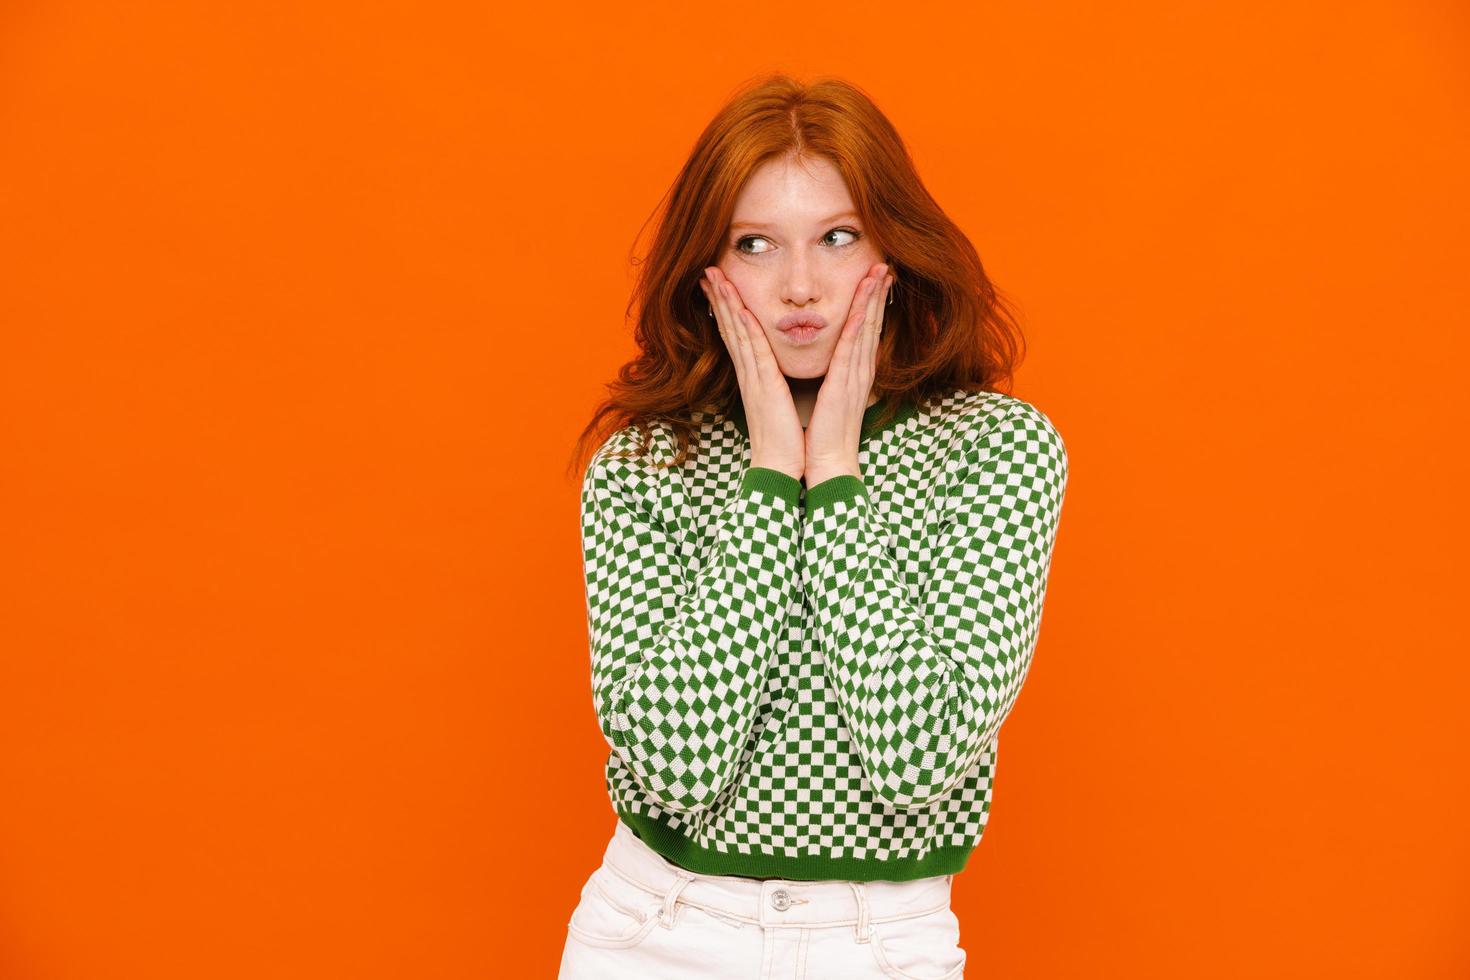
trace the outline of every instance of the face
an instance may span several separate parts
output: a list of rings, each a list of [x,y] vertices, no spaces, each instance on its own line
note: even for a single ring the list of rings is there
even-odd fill
[[[824,158],[808,158],[801,162],[789,157],[769,161],[751,175],[735,201],[731,225],[717,265],[736,288],[743,303],[759,323],[784,375],[790,378],[816,378],[825,375],[860,281],[885,256],[869,241],[843,179],[832,163]],[[799,329],[788,334],[777,327],[782,318],[794,312],[812,312],[826,320],[820,330]]]

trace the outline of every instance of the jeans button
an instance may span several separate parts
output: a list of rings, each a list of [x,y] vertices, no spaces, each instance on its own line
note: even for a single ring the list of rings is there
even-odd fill
[[[772,906],[779,911],[784,911],[790,907],[791,903],[791,897],[789,892],[784,889],[780,889],[773,892],[771,896]]]

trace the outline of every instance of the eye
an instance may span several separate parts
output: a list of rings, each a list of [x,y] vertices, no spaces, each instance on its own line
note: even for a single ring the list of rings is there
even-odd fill
[[[856,243],[862,236],[862,232],[849,228],[834,228],[826,233],[822,239],[825,243],[832,235],[851,235],[851,241],[835,243],[832,247],[844,248]],[[762,236],[749,235],[738,238],[731,244],[736,251],[749,255],[762,254],[769,249],[757,251],[748,250],[743,246],[748,242],[769,242]]]

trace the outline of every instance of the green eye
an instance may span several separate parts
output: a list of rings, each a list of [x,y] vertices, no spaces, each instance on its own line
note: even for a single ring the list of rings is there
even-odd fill
[[[852,236],[850,241],[838,243],[830,247],[844,248],[856,243],[856,241],[862,237],[861,232],[850,228],[835,228],[825,234],[821,240],[825,241],[834,235],[845,234]],[[749,235],[740,237],[732,243],[732,247],[737,251],[750,255],[763,254],[767,250],[751,251],[744,247],[746,242],[769,242],[762,236]]]

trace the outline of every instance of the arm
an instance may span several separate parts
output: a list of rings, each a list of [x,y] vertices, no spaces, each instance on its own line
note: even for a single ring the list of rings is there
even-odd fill
[[[839,475],[809,488],[801,551],[825,662],[865,771],[878,796],[894,808],[913,809],[931,806],[952,792],[976,763],[1014,704],[1036,644],[1052,550],[1067,478],[1067,458],[1061,438],[1039,410],[1026,406],[998,419],[977,419],[977,433],[967,436],[949,486],[946,518],[932,543],[933,572],[914,602],[892,558],[883,549],[889,533],[858,476]]]
[[[772,654],[796,593],[800,481],[778,470],[749,466],[736,492],[716,514],[716,542],[706,564],[695,573],[687,571],[658,510],[656,486],[633,460],[598,456],[583,477],[582,534],[594,701],[603,734],[640,784],[663,808],[692,813],[708,808],[734,774],[755,718]]]

